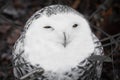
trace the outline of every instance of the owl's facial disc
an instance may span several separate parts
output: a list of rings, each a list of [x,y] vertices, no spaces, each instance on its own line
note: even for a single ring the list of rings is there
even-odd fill
[[[25,50],[25,54],[29,55],[29,59],[32,65],[38,64],[42,67],[47,71],[59,72],[63,72],[67,71],[76,66],[82,61],[87,58],[90,54],[94,52],[94,46],[93,39],[91,35],[91,31],[88,22],[82,16],[73,14],[73,13],[64,13],[53,15],[49,17],[43,15],[42,17],[37,19],[32,22],[27,31],[26,34],[24,42],[26,43],[24,44]],[[65,64],[62,63],[64,62]],[[32,48],[31,46],[32,44]]]

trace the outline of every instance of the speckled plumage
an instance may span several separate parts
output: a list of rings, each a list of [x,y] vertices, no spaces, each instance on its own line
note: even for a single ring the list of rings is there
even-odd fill
[[[23,54],[25,53],[25,49],[24,47],[26,43],[25,44],[26,33],[28,30],[31,24],[36,20],[40,18],[44,15],[44,16],[51,17],[52,15],[56,15],[60,13],[65,14],[63,13],[68,13],[69,15],[69,13],[77,15],[82,17],[83,19],[84,17],[82,15],[73,9],[67,6],[61,5],[52,5],[54,6],[49,6],[42,9],[36,12],[27,22],[23,32],[20,37],[15,44],[13,52],[14,59],[13,59],[14,71],[15,77],[20,78],[29,73],[34,69],[40,68],[39,67],[45,71],[42,72],[39,76],[38,75],[36,79],[41,80],[96,80],[100,77],[101,65],[99,61],[90,61],[88,58],[93,55],[102,55],[103,50],[102,47],[96,48],[95,47],[100,46],[101,46],[101,44],[97,38],[93,33],[90,34],[94,43],[95,46],[94,46],[94,52],[90,53],[90,55],[86,56],[88,57],[78,63],[78,65],[74,66],[76,67],[70,69],[70,70],[65,72],[61,74],[58,72],[47,71],[43,69],[45,68],[43,67],[37,66],[32,64],[28,59],[28,55]],[[94,42],[99,42],[97,43]],[[34,74],[33,76],[35,76]],[[28,78],[27,80],[29,80]],[[24,65],[21,65],[22,64]],[[97,66],[94,66],[95,65]]]

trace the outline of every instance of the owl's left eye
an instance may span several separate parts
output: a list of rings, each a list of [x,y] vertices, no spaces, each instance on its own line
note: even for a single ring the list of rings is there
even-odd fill
[[[78,27],[78,24],[74,24],[72,27],[74,28]]]

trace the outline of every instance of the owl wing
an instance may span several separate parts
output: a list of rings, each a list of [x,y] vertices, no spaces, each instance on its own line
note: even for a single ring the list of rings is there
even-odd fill
[[[101,43],[97,37],[96,37],[94,33],[92,33],[92,35],[95,47],[93,55],[93,58],[96,58],[93,60],[96,60],[96,73],[98,78],[102,77],[101,76],[101,72],[102,74],[101,70],[102,72],[102,59],[101,61],[103,54],[104,56],[103,48]]]
[[[96,37],[94,33],[92,33],[92,36],[95,47],[94,52],[95,55],[103,55],[103,48],[101,43],[97,37]]]

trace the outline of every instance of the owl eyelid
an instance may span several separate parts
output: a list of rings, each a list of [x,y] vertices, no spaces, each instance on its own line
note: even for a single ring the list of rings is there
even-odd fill
[[[54,28],[50,26],[44,26],[43,28],[47,29],[51,29],[54,30]]]
[[[49,28],[53,28],[50,26],[46,26],[42,27],[48,29]]]
[[[72,27],[74,28],[78,27],[78,24],[74,24]]]

